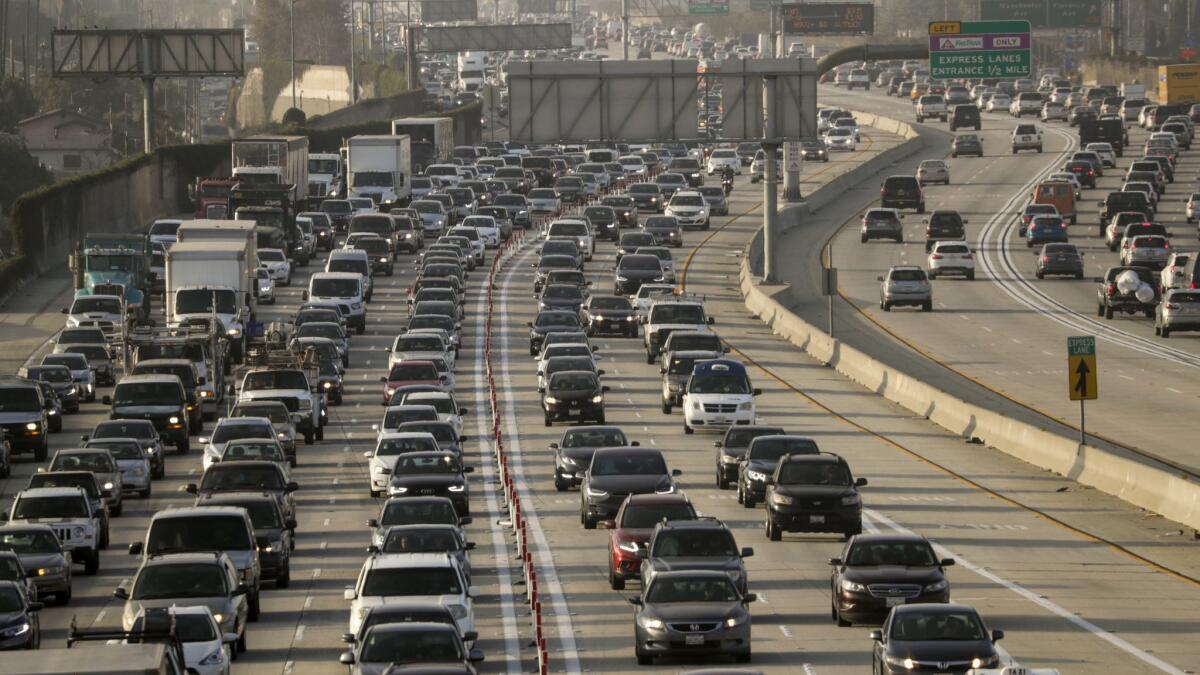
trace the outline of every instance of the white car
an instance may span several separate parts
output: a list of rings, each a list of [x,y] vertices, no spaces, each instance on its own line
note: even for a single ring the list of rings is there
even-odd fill
[[[848,128],[840,127],[835,127],[825,134],[824,139],[827,148],[831,151],[852,151],[856,149],[856,140],[854,132]]]
[[[537,188],[530,191],[527,197],[529,205],[530,211],[535,214],[544,214],[552,216],[557,215],[561,209],[561,203],[559,199],[552,188]]]
[[[595,239],[587,221],[580,218],[570,217],[572,218],[561,218],[551,222],[545,231],[545,239],[566,239],[575,241],[578,250],[585,260],[591,260],[595,250]]]
[[[1161,272],[1161,283],[1163,290],[1178,288],[1183,288],[1187,283],[1188,267],[1194,254],[1190,252],[1172,252],[1169,256],[1166,264]]]
[[[233,655],[231,650],[236,649],[237,634],[223,634],[209,607],[200,605],[185,606],[175,605],[151,611],[169,613],[173,618],[176,634],[182,647],[186,667],[189,673],[194,672],[198,675],[229,675]],[[143,609],[134,619],[132,630],[136,632],[142,630],[145,614]],[[109,644],[119,644],[121,641],[110,641]]]
[[[696,227],[703,229],[708,229],[710,222],[710,207],[699,192],[689,190],[675,192],[665,209],[664,215],[675,217],[681,228]]]
[[[266,304],[275,304],[275,284],[266,268],[258,267],[255,272],[256,280],[256,298],[259,303]]]
[[[428,405],[433,407],[437,410],[439,421],[450,423],[454,428],[457,435],[462,435],[464,426],[463,417],[468,412],[466,408],[460,407],[452,393],[446,392],[416,392],[404,396],[403,405]]]
[[[696,429],[723,431],[731,426],[739,424],[752,424],[756,418],[756,409],[754,398],[761,391],[752,388],[748,373],[742,363],[729,359],[716,359],[697,363],[683,393],[681,407],[684,413],[684,432],[691,435]]]
[[[290,285],[291,277],[291,265],[284,251],[280,249],[261,248],[257,251],[259,266],[266,268],[272,280],[282,286]]]
[[[674,296],[676,290],[673,284],[659,283],[649,283],[640,286],[636,295],[633,299],[633,303],[637,314],[642,317],[646,316],[648,309],[652,303],[665,297],[669,297]]]
[[[627,178],[636,179],[640,179],[645,177],[647,173],[647,167],[643,158],[635,155],[626,155],[618,158],[618,162],[621,166],[624,173]]]
[[[366,558],[355,585],[346,588],[344,598],[350,602],[349,633],[358,634],[362,622],[370,608],[396,602],[430,602],[446,607],[454,618],[461,634],[474,631],[473,599],[479,596],[479,588],[467,585],[467,579],[455,556],[442,553],[378,553]]]
[[[975,260],[966,241],[936,241],[928,256],[928,278],[932,280],[940,275],[952,273],[962,274],[969,280],[973,280],[975,275]]]
[[[1094,152],[1100,157],[1103,167],[1116,167],[1116,154],[1111,144],[1106,142],[1095,142],[1087,144],[1086,150]]]
[[[1008,111],[1012,103],[1011,97],[1007,94],[1000,92],[995,92],[988,101],[986,107],[986,112]]]
[[[1067,121],[1068,117],[1067,108],[1060,103],[1051,101],[1044,104],[1040,113],[1040,117],[1042,121],[1050,121],[1052,120]]]
[[[264,417],[226,417],[219,419],[210,436],[203,436],[196,439],[203,446],[202,457],[202,470],[207,470],[214,464],[220,462],[225,450],[225,446],[230,442],[244,439],[267,438],[281,440],[282,432],[276,432],[270,420]]]
[[[398,335],[394,340],[388,358],[388,369],[401,361],[418,360],[431,360],[441,358],[447,359],[448,366],[454,368],[454,349],[443,336],[432,332],[414,331]]]
[[[397,459],[401,455],[412,452],[437,452],[440,448],[434,436],[427,432],[394,432],[380,431],[374,449],[364,452],[363,456],[368,459],[369,490],[371,497],[379,497],[386,494]]]
[[[65,311],[67,315],[65,327],[70,328],[92,326],[100,327],[105,331],[106,335],[110,333],[116,334],[120,333],[126,321],[123,298],[116,295],[98,295],[78,296]]]
[[[490,216],[482,216],[470,215],[462,222],[461,227],[467,227],[474,228],[478,234],[486,249],[493,249],[498,248],[501,240],[499,227],[497,226],[494,218]]]
[[[726,167],[733,168],[736,174],[740,175],[742,172],[740,160],[735,149],[727,148],[720,148],[712,151],[707,162],[707,172],[710,176],[716,173],[723,173]]]
[[[372,199],[365,197],[351,197],[347,199],[354,210],[354,214],[369,214],[378,212],[378,208]]]

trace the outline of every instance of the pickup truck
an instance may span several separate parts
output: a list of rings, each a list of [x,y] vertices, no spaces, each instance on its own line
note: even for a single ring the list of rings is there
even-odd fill
[[[1040,154],[1043,149],[1042,131],[1034,125],[1030,124],[1020,124],[1014,128],[1012,133],[1011,148],[1012,154],[1016,154],[1020,150],[1029,150],[1034,149]]]
[[[916,121],[921,124],[925,119],[936,117],[942,122],[947,122],[949,112],[943,95],[927,94],[919,98],[916,111]]]
[[[310,445],[316,440],[324,440],[324,425],[327,413],[323,394],[314,391],[304,370],[292,368],[264,368],[246,372],[238,394],[238,403],[266,400],[281,401],[287,406],[297,430],[303,433],[306,444]]]
[[[1155,273],[1148,268],[1137,266],[1119,266],[1109,268],[1100,280],[1097,290],[1097,315],[1111,320],[1115,312],[1131,314],[1141,311],[1146,318],[1154,318],[1157,305],[1161,298]],[[1123,293],[1118,286],[1117,278],[1126,271],[1135,271],[1141,282],[1149,286],[1153,293],[1153,299],[1149,302],[1143,303],[1136,296],[1136,292]]]

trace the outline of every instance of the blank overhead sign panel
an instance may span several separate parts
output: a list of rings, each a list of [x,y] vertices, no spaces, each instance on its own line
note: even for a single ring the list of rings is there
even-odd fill
[[[477,0],[422,0],[421,5],[421,18],[424,23],[463,21],[477,21]]]
[[[479,25],[444,27],[424,27],[420,29],[421,47],[420,52],[495,51],[504,51],[534,49],[555,49],[571,47],[571,24],[567,23],[551,24]]]
[[[530,142],[609,140],[648,141],[697,138],[697,62],[693,60],[663,60],[659,61],[552,61],[510,62],[508,72],[510,99],[510,137],[514,140]]]
[[[812,58],[788,59],[728,59],[722,63],[722,70],[711,79],[721,87],[724,112],[722,136],[730,138],[759,138],[763,136],[764,114],[764,77],[774,77],[776,83],[775,132],[777,138],[807,138],[816,136],[817,64]]]
[[[570,6],[569,0],[517,0],[517,9],[519,14],[565,14],[569,12]]]
[[[55,30],[52,36],[52,66],[54,76],[75,75],[117,75],[148,77],[241,76],[244,72],[244,35],[240,29],[165,29],[161,30]]]
[[[780,4],[783,32],[789,34],[807,34],[830,35],[847,34],[851,35],[864,34],[874,34],[874,5],[870,3],[808,3],[804,4]]]

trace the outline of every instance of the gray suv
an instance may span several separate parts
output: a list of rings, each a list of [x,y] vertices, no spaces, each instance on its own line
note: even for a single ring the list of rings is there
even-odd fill
[[[921,307],[924,312],[932,311],[932,288],[924,269],[914,266],[892,266],[886,276],[881,276],[876,279],[880,282],[880,308],[889,312],[892,307],[905,305]]]

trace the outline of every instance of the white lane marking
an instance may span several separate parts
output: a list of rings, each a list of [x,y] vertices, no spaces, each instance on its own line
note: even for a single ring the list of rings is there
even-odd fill
[[[304,637],[305,627],[304,625],[299,625],[296,629],[293,640],[293,644],[294,643],[302,642]]]
[[[474,351],[476,404],[475,409],[479,457],[491,533],[492,553],[496,563],[495,571],[498,582],[504,638],[504,652],[507,672],[513,675],[521,672],[523,664],[520,652],[520,639],[513,600],[515,594],[507,562],[509,554],[506,537],[497,523],[501,518],[501,509],[493,481],[498,482],[490,440],[491,434],[490,415],[485,415],[485,411],[490,410],[490,398],[487,386],[484,356],[484,330],[486,315],[486,292],[480,292],[477,299],[474,319],[475,343]]]
[[[312,577],[314,579],[319,578],[321,574],[321,568],[316,568],[313,570]]]
[[[1014,582],[1007,580],[951,551],[944,546],[935,543],[934,547],[942,557],[953,557],[957,565],[965,568],[1064,619],[1081,629],[1155,668],[1159,671],[1173,675],[1185,675],[1185,671],[1174,666],[1150,654],[1127,641],[1086,620],[1067,609],[1033,592]],[[915,533],[873,509],[864,509],[864,514],[897,532],[910,535]]]
[[[1180,394],[1184,393],[1179,390],[1169,387],[1167,387],[1167,390],[1173,393]]]
[[[792,630],[786,625],[780,625],[779,629],[784,636],[788,638],[792,638],[793,634]]]
[[[329,527],[331,520],[330,518],[326,518],[323,522],[323,527]]]
[[[285,675],[292,675],[294,668],[294,661],[289,660],[285,664],[282,673]]]
[[[546,593],[554,610],[557,627],[557,638],[560,648],[556,651],[562,655],[562,669],[569,673],[581,671],[571,618],[551,549],[540,523],[534,500],[530,494],[524,470],[524,460],[519,433],[519,422],[515,413],[516,397],[510,384],[513,376],[509,357],[511,353],[509,331],[500,331],[501,376],[498,381],[503,382],[504,414],[506,425],[505,436],[510,442],[510,463],[517,477],[518,491],[522,499],[524,517],[533,534],[540,579],[544,582]],[[510,316],[508,305],[508,287],[516,270],[521,268],[521,262],[509,266],[499,287],[500,316]],[[529,254],[516,256],[516,261],[524,261]]]
[[[308,596],[305,600],[303,607],[305,610],[309,609],[312,605],[314,601],[314,596]]]
[[[95,622],[96,624],[100,624],[103,620],[106,615],[107,611],[106,609],[102,609],[97,615]]]
[[[816,670],[812,665],[808,663],[804,663],[803,666],[806,675],[816,675]]]

